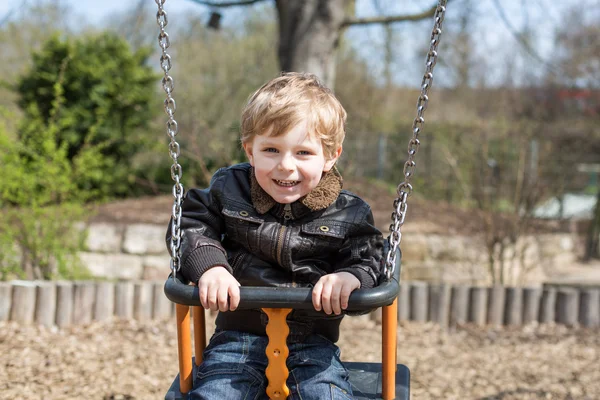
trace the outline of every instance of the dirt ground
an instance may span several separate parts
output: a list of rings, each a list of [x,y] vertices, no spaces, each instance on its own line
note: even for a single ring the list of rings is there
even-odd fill
[[[521,329],[502,329],[463,327],[450,331],[443,331],[433,324],[408,323],[399,328],[398,358],[411,369],[412,398],[420,400],[433,399],[566,399],[591,400],[600,398],[600,336],[597,331],[570,329],[559,326],[531,326]],[[162,399],[177,372],[175,321],[138,322],[134,321],[114,321],[62,330],[20,325],[0,322],[0,399],[41,399],[48,400],[71,399]],[[340,344],[343,359],[350,361],[380,361],[380,327],[373,321],[360,316],[344,320]]]

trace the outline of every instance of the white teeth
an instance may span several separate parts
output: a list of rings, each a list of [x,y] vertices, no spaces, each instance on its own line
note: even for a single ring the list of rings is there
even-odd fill
[[[289,181],[275,180],[276,183],[281,186],[285,186],[289,187],[294,186],[300,182],[296,181]]]

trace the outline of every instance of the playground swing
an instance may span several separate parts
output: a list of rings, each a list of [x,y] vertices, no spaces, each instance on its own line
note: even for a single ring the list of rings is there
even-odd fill
[[[410,399],[410,373],[407,367],[397,363],[397,298],[399,290],[401,229],[407,212],[407,200],[412,192],[411,179],[416,166],[415,158],[420,145],[419,137],[428,103],[428,92],[431,87],[447,0],[439,0],[434,16],[435,20],[426,61],[426,67],[417,104],[417,115],[412,124],[412,135],[408,147],[408,158],[404,166],[404,181],[398,186],[389,236],[386,241],[385,278],[376,288],[356,290],[351,294],[346,312],[361,311],[382,307],[382,363],[350,362],[343,363],[349,371],[355,399]],[[180,226],[184,191],[181,181],[182,169],[178,162],[180,147],[175,138],[179,130],[174,115],[177,106],[173,97],[174,82],[169,72],[173,63],[167,49],[170,45],[169,37],[165,30],[168,22],[164,4],[167,0],[155,0],[158,7],[157,22],[160,28],[158,39],[161,50],[160,65],[164,72],[162,85],[167,96],[164,102],[165,111],[169,117],[166,125],[169,138],[169,152],[172,159],[171,176],[174,182],[170,249],[172,255],[170,276],[166,281],[164,290],[167,297],[176,304],[176,309],[179,373],[165,396],[169,400],[183,399],[192,388],[195,367],[201,365],[203,352],[206,345],[205,318],[204,310],[200,304],[198,288],[185,282],[179,273],[181,234]],[[269,316],[266,330],[269,341],[266,351],[268,362],[266,373],[268,380],[267,394],[271,400],[284,399],[290,394],[286,382],[289,373],[286,366],[288,351],[286,340],[289,333],[286,317],[293,309],[313,310],[311,288],[241,287],[239,309],[261,309]],[[193,315],[195,360],[192,356],[191,342],[190,307]]]

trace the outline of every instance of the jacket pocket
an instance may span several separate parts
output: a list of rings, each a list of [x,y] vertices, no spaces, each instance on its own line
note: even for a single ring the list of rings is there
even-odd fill
[[[346,236],[347,229],[344,225],[337,222],[329,221],[314,221],[302,225],[301,229],[302,235],[302,251],[314,256],[317,255],[335,253],[340,249]]]
[[[259,241],[258,235],[259,235],[260,228],[264,222],[262,218],[246,210],[239,210],[223,209],[223,214],[225,218],[226,235],[229,239],[242,245],[251,251],[255,251]]]
[[[339,222],[335,221],[313,221],[308,223],[303,224],[301,229],[303,233],[308,235],[327,238],[342,239],[346,236],[347,229],[344,224],[340,224]]]

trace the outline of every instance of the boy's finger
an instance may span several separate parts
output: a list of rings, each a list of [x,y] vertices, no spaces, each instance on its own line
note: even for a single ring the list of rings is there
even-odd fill
[[[199,288],[199,296],[200,302],[202,306],[204,309],[208,309],[207,294],[207,287],[204,285],[200,285]]]
[[[218,290],[218,310],[222,312],[224,312],[228,310],[228,287],[224,285],[221,285]]]
[[[313,305],[316,311],[321,311],[321,293],[323,285],[322,284],[321,280],[320,279],[314,287],[313,286],[312,297]]]
[[[336,315],[340,315],[341,313],[340,297],[341,293],[341,288],[339,285],[335,285],[332,289],[331,300],[331,306],[332,310]]]
[[[350,293],[351,295],[353,289],[349,286],[344,286],[341,291],[340,297],[340,301],[341,307],[344,311],[348,306],[349,301]]]
[[[208,302],[209,309],[212,311],[218,311],[218,304],[217,300],[218,290],[218,286],[216,285],[211,285],[208,290],[207,298]]]
[[[328,315],[332,313],[331,300],[332,284],[328,284],[323,286],[323,289],[321,295],[321,299],[323,311]]]
[[[240,299],[240,293],[239,286],[233,285],[231,285],[229,289],[229,296],[230,294],[229,303],[229,309],[230,311],[234,311],[238,307]]]

